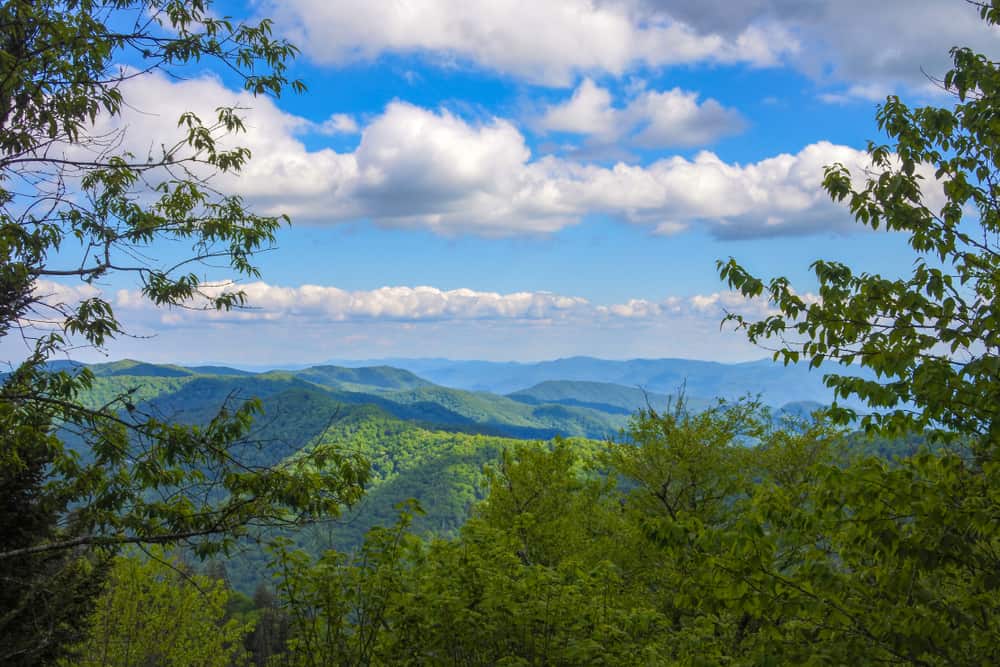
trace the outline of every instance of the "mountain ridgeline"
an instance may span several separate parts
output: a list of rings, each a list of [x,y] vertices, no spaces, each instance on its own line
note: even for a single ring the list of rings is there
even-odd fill
[[[315,407],[296,406],[296,401],[311,401],[336,406],[328,417],[345,416],[361,406],[378,409],[393,418],[437,429],[519,438],[583,437],[600,439],[615,435],[636,411],[647,408],[663,410],[682,394],[689,409],[701,410],[719,398],[733,400],[751,395],[779,412],[787,411],[802,415],[832,399],[822,382],[823,371],[804,372],[800,367],[784,367],[767,362],[731,365],[683,360],[637,360],[620,362],[586,358],[574,358],[534,364],[424,360],[392,360],[422,372],[389,365],[355,366],[320,365],[291,370],[254,372],[215,365],[187,367],[126,360],[89,366],[97,380],[85,399],[92,405],[102,404],[121,392],[131,392],[133,402],[168,418],[197,423],[209,417],[224,403],[259,397],[264,404],[264,424],[287,412],[317,412]]]
[[[88,366],[95,379],[82,401],[95,407],[127,394],[133,410],[162,419],[191,424],[206,424],[224,407],[233,408],[249,399],[259,399],[262,408],[246,441],[233,445],[238,459],[252,466],[273,466],[313,446],[332,443],[344,451],[361,456],[371,466],[365,498],[337,523],[300,532],[295,540],[315,554],[327,548],[352,549],[361,544],[368,529],[394,521],[398,504],[415,497],[424,511],[414,519],[414,531],[444,536],[456,535],[487,491],[483,470],[499,461],[503,452],[525,443],[547,449],[554,437],[567,439],[587,459],[606,441],[618,437],[635,413],[644,409],[666,410],[675,405],[681,390],[688,410],[700,411],[716,403],[710,394],[698,394],[699,388],[718,387],[728,367],[737,377],[749,371],[719,365],[690,362],[615,362],[566,360],[578,376],[622,379],[630,364],[648,368],[643,378],[652,379],[651,364],[658,368],[653,391],[641,385],[577,379],[550,379],[565,366],[560,362],[528,367],[494,364],[496,374],[485,373],[484,386],[514,388],[505,394],[444,386],[409,370],[390,365],[352,366],[321,365],[297,369],[254,372],[217,365],[184,367],[126,360]],[[230,576],[235,587],[250,592],[266,571],[266,556],[252,547],[230,561]],[[763,402],[772,404],[775,413],[804,417],[821,404],[802,400],[778,407],[773,397],[820,395],[814,389],[798,390],[793,386],[759,396]],[[457,378],[460,371],[473,373],[488,362],[456,362],[453,370],[433,373]],[[795,385],[799,375],[777,366],[770,374],[786,373],[788,384]],[[693,372],[710,368],[715,375],[706,378]],[[65,433],[63,438],[73,447],[75,434]]]
[[[486,385],[516,387],[505,394],[443,386],[413,371],[386,364],[347,367],[332,365],[254,372],[217,365],[185,367],[127,360],[89,366],[94,378],[82,402],[96,407],[128,395],[125,409],[172,422],[207,424],[220,412],[256,398],[262,406],[247,437],[232,443],[233,456],[244,464],[262,469],[292,463],[301,455],[331,446],[366,469],[365,494],[336,519],[288,531],[272,529],[230,552],[221,567],[236,599],[255,600],[280,571],[288,575],[288,547],[303,555],[301,563],[335,554],[366,563],[379,539],[398,529],[403,515],[407,532],[431,545],[462,544],[483,525],[511,474],[523,474],[547,488],[548,465],[566,458],[566,477],[550,488],[582,495],[577,501],[598,504],[617,518],[626,499],[638,491],[636,478],[611,481],[605,470],[614,456],[634,450],[645,424],[669,423],[681,404],[688,415],[714,414],[704,424],[725,423],[727,414],[742,415],[739,401],[721,409],[719,400],[706,393],[753,370],[681,361],[638,362],[649,380],[656,366],[655,389],[604,380],[619,378],[631,362],[580,361],[577,374],[601,379],[550,379],[561,365],[507,366]],[[802,375],[776,365],[758,374],[759,387],[779,387],[755,397],[771,409],[762,413],[777,433],[786,415],[808,428],[810,414],[823,405],[809,396],[824,397],[814,386],[795,387]],[[915,451],[924,443],[919,439],[900,443],[855,439],[846,446],[858,454],[874,453],[888,461],[904,450]],[[558,520],[564,511],[589,513],[582,506],[567,510],[562,499],[546,511],[530,512],[524,527]],[[753,448],[734,431],[731,455],[738,459]],[[62,438],[85,459],[89,450],[67,432]],[[663,422],[635,416],[653,410],[665,417]],[[776,405],[775,397],[795,397],[801,400]],[[469,362],[458,362],[451,375],[456,376]],[[617,494],[604,508],[601,494]],[[570,527],[560,527],[554,534],[572,535]],[[770,457],[766,444],[754,456]],[[787,388],[774,380],[786,372]],[[698,369],[710,369],[711,377],[694,374]],[[705,460],[706,472],[719,464]],[[273,549],[282,539],[292,546]],[[571,548],[585,551],[585,540]],[[358,572],[379,572],[364,565]],[[717,437],[708,430],[699,437]],[[337,561],[340,572],[348,561]]]
[[[826,404],[832,401],[832,393],[822,380],[825,374],[854,375],[869,379],[874,376],[867,369],[826,364],[813,370],[806,365],[783,366],[768,359],[732,364],[688,359],[651,359],[609,360],[578,356],[534,363],[395,358],[375,361],[338,360],[330,363],[351,367],[385,364],[410,371],[434,383],[467,390],[512,394],[545,382],[601,383],[620,386],[604,388],[614,394],[625,388],[659,394],[675,394],[683,387],[687,397],[710,400],[720,398],[732,400],[748,395],[759,396],[767,405],[780,406],[790,402],[809,401]]]

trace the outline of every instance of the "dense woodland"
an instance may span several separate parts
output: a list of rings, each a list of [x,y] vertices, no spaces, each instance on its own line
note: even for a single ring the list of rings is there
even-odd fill
[[[772,346],[777,362],[814,366],[834,393],[828,406],[708,395],[682,387],[553,377],[492,393],[451,388],[401,369],[324,367],[262,373],[124,362],[89,367],[66,360],[80,344],[100,348],[128,331],[102,295],[67,304],[35,288],[47,276],[91,282],[112,273],[133,272],[149,302],[164,307],[239,308],[243,292],[208,290],[195,271],[136,252],[172,240],[194,248],[192,262],[228,262],[235,275],[257,276],[253,253],[270,247],[285,217],[260,215],[209,186],[211,174],[239,171],[251,156],[220,141],[244,129],[236,109],[219,109],[217,119],[181,118],[178,141],[147,157],[118,153],[115,141],[91,134],[96,115],[122,113],[121,80],[206,59],[228,65],[254,95],[304,90],[285,69],[296,48],[271,34],[269,21],[244,25],[218,16],[205,0],[8,1],[0,14],[0,335],[21,336],[32,352],[3,375],[0,393],[0,661],[6,665],[801,665],[987,665],[1000,663],[1000,322],[995,303],[1000,286],[1000,64],[959,46],[941,86],[955,96],[946,107],[909,107],[893,96],[880,106],[876,122],[892,144],[869,146],[872,165],[863,175],[830,164],[823,187],[863,225],[905,234],[915,255],[911,275],[891,279],[822,260],[814,262],[819,298],[806,301],[784,278],[761,279],[732,259],[718,263],[721,280],[748,298],[766,296],[776,310],[762,320],[728,319],[752,341]],[[1000,25],[1000,2],[960,7]],[[87,158],[55,158],[48,149],[63,144],[88,148]],[[114,67],[123,50],[148,66],[136,73]],[[945,203],[930,210],[922,189],[942,187]],[[57,250],[76,243],[87,249],[78,263]]]
[[[97,603],[88,639],[74,649],[94,664],[132,664],[138,654],[162,660],[165,630],[147,622],[148,613],[170,626],[169,654],[183,664],[211,658],[219,664],[444,664],[629,664],[740,661],[750,663],[844,662],[854,655],[889,656],[900,627],[849,645],[843,637],[867,629],[851,625],[901,603],[861,582],[851,591],[848,577],[887,536],[843,532],[838,525],[856,510],[840,494],[864,493],[826,475],[896,470],[925,444],[919,439],[886,441],[848,433],[820,421],[778,416],[751,400],[693,411],[681,403],[639,411],[618,436],[601,440],[528,441],[422,427],[366,406],[312,437],[337,440],[358,454],[370,468],[365,498],[334,523],[268,537],[266,545],[243,545],[229,557],[200,562],[182,552],[127,553],[112,562],[106,590]],[[180,627],[170,621],[203,596],[212,603]],[[963,579],[960,571],[925,581],[925,595]],[[868,576],[894,578],[903,564],[896,559]],[[845,615],[831,618],[830,602],[814,596],[836,595]],[[282,433],[308,433],[301,424],[281,422]],[[321,407],[317,398],[295,392],[289,399]],[[839,628],[826,636],[816,628],[837,620]],[[815,544],[818,533],[837,537],[835,544]],[[916,636],[940,629],[903,625]],[[957,443],[950,450],[960,460],[969,453]],[[859,562],[842,562],[848,545]]]

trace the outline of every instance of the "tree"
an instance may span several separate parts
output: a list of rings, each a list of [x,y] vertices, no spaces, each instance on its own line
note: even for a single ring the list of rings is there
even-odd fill
[[[100,591],[105,563],[85,560],[71,553],[40,553],[28,557],[0,560],[0,636],[4,637],[0,655],[7,665],[30,665],[50,662],[59,655],[65,643],[76,639],[81,621],[88,613],[90,600]],[[5,549],[25,548],[54,537],[57,518],[65,509],[65,501],[45,492],[43,485],[50,456],[50,441],[38,435],[31,424],[24,424],[22,433],[0,433],[4,452],[18,451],[19,465],[0,465],[0,531]]]
[[[857,396],[873,407],[861,424],[879,436],[927,433],[932,441],[957,442],[962,446],[924,451],[891,464],[873,457],[847,465],[814,466],[804,491],[765,488],[753,498],[759,539],[748,533],[749,554],[767,552],[762,545],[772,534],[795,559],[777,566],[755,560],[744,581],[769,595],[780,614],[796,621],[784,626],[781,646],[788,663],[809,660],[839,664],[863,655],[884,664],[992,664],[998,661],[1000,594],[996,573],[1000,570],[1000,465],[1000,313],[996,307],[1000,280],[1000,64],[967,48],[952,48],[953,66],[940,83],[957,98],[953,107],[909,107],[892,95],[879,108],[876,119],[892,145],[868,144],[871,166],[856,186],[844,165],[827,167],[824,186],[834,200],[843,201],[861,225],[904,233],[915,255],[910,275],[898,279],[856,272],[843,264],[819,260],[812,264],[819,282],[819,301],[806,302],[783,277],[764,282],[732,260],[718,263],[722,277],[748,298],[766,295],[780,312],[757,322],[731,316],[754,342],[779,339],[775,357],[789,363],[806,359],[815,367],[828,360],[865,366],[877,372],[874,381],[831,374],[825,379],[840,397]],[[1000,24],[1000,1],[974,3],[990,28]],[[832,416],[845,421],[856,417],[852,411],[836,409]]]
[[[782,277],[765,282],[749,273],[733,259],[718,264],[722,278],[748,298],[766,294],[781,312],[754,323],[735,315],[729,317],[745,329],[751,341],[781,340],[774,357],[787,363],[806,359],[816,367],[826,360],[867,366],[879,375],[875,380],[833,375],[826,378],[839,397],[858,396],[876,410],[862,420],[867,427],[897,433],[929,428],[942,438],[964,433],[992,451],[1000,441],[1000,324],[996,298],[1000,287],[1000,199],[1000,63],[958,46],[951,51],[954,68],[943,77],[942,86],[958,98],[954,107],[909,107],[892,95],[878,109],[877,123],[894,145],[868,144],[871,166],[860,187],[853,187],[851,171],[838,163],[827,168],[824,186],[834,200],[843,201],[861,225],[904,233],[915,255],[912,273],[903,279],[856,272],[844,264],[819,260],[811,265],[819,282],[818,301],[808,302]],[[1000,24],[1000,2],[974,3],[989,26]]]
[[[244,641],[244,645],[250,654],[252,664],[256,667],[264,667],[279,664],[285,651],[289,636],[289,617],[286,611],[279,608],[274,594],[262,581],[255,590],[252,601],[255,619],[253,628]]]
[[[226,604],[230,594],[223,582],[187,572],[179,562],[162,559],[162,552],[152,558],[144,559],[117,557],[105,589],[89,618],[89,631],[85,639],[71,649],[69,658],[61,664],[94,667],[149,665],[188,667],[228,667],[234,664],[245,664],[242,642],[251,627],[235,619],[225,620]]]
[[[210,0],[10,0],[0,6],[0,338],[19,335],[27,346],[26,358],[3,376],[0,388],[0,479],[4,479],[2,524],[18,525],[22,517],[35,517],[32,528],[0,542],[0,569],[7,577],[0,624],[45,584],[50,568],[36,568],[39,559],[71,559],[129,544],[190,544],[202,556],[224,550],[253,528],[300,524],[331,515],[360,495],[366,468],[354,458],[341,456],[333,443],[312,449],[273,467],[244,465],[234,445],[248,444],[257,402],[223,405],[216,417],[203,424],[175,424],[144,413],[127,392],[95,410],[79,400],[94,378],[86,368],[51,365],[81,345],[101,347],[127,331],[108,300],[96,290],[75,303],[60,297],[53,281],[75,280],[91,287],[114,275],[135,275],[144,297],[157,306],[229,309],[243,306],[246,296],[232,285],[209,285],[196,271],[206,261],[226,263],[236,276],[257,276],[253,253],[272,246],[278,229],[288,218],[255,214],[240,197],[215,191],[210,183],[214,174],[237,174],[250,158],[247,148],[222,146],[221,140],[244,129],[238,108],[220,108],[211,120],[183,113],[175,137],[150,137],[151,151],[137,155],[123,149],[123,130],[103,131],[128,109],[127,81],[159,71],[174,75],[199,62],[213,61],[238,78],[254,96],[304,90],[303,84],[287,77],[287,64],[297,51],[285,41],[271,37],[271,22],[243,23],[213,13]],[[157,258],[163,243],[186,244],[192,253],[180,261]]]

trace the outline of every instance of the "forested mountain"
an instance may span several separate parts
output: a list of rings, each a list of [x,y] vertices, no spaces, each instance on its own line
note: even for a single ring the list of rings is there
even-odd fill
[[[739,470],[746,464],[776,466],[775,475],[794,475],[799,465],[814,465],[814,454],[791,442],[824,443],[823,430],[785,431],[781,417],[790,417],[805,425],[819,403],[798,400],[769,411],[735,405],[720,412],[717,401],[651,392],[619,384],[573,380],[543,382],[505,396],[439,386],[411,372],[386,366],[352,368],[328,366],[254,373],[215,366],[191,367],[123,361],[89,367],[95,377],[83,401],[96,406],[128,393],[135,411],[182,423],[206,424],[224,407],[259,398],[262,409],[247,437],[233,443],[231,452],[245,464],[264,469],[291,461],[316,448],[330,447],[366,468],[365,494],[337,518],[291,531],[272,529],[256,540],[242,542],[205,572],[220,572],[230,592],[217,594],[228,600],[225,618],[249,618],[259,632],[277,633],[253,651],[258,655],[285,651],[281,638],[290,623],[303,633],[303,622],[269,609],[266,583],[278,575],[279,594],[286,598],[303,594],[288,587],[337,585],[321,578],[350,576],[354,586],[388,586],[381,592],[362,592],[357,595],[385,595],[394,615],[404,611],[409,588],[440,584],[434,569],[460,567],[449,561],[464,549],[488,578],[507,570],[516,578],[483,595],[498,601],[511,593],[508,586],[529,586],[520,604],[534,605],[535,596],[551,589],[558,596],[584,594],[581,605],[607,583],[595,571],[558,581],[534,581],[539,567],[592,565],[587,559],[610,559],[625,569],[639,567],[660,548],[641,535],[644,516],[628,503],[653,482],[625,462],[640,439],[651,457],[667,432],[658,434],[661,425],[677,425],[679,404],[691,415],[705,413],[705,421],[683,421],[698,432],[683,460],[643,463],[693,476],[691,484],[711,484],[718,473],[750,482],[757,473]],[[872,441],[855,436],[834,459],[830,448],[822,460],[847,462],[857,455],[874,453],[886,460],[918,450],[921,439]],[[609,603],[616,614],[650,602],[638,590],[617,592]],[[765,450],[786,438],[789,460],[774,458]],[[392,534],[418,551],[385,551]],[[661,611],[646,609],[659,633],[667,636]],[[701,441],[710,442],[720,428],[719,451],[702,450]],[[511,548],[519,557],[505,564],[493,561]],[[336,565],[316,567],[331,554],[340,554]],[[574,637],[587,630],[567,626],[558,631]],[[646,641],[632,629],[624,644]],[[466,596],[465,583],[446,595]],[[542,616],[559,626],[551,609]],[[698,570],[685,570],[695,586]],[[609,539],[610,524],[622,538]],[[124,561],[115,567],[134,568],[134,561]],[[488,625],[499,628],[504,624],[492,617]],[[514,505],[496,511],[500,502]]]
[[[546,403],[555,403],[585,407],[612,413],[631,414],[641,409],[652,407],[656,409],[664,409],[675,397],[611,383],[580,381],[546,381],[525,389],[510,393],[508,397],[517,401],[534,405]],[[701,407],[702,401],[695,399],[698,405],[692,404],[691,407]]]
[[[128,360],[90,366],[98,376],[125,375],[171,377],[195,375],[279,377],[294,377],[330,388],[364,392],[403,390],[437,386],[468,391],[507,395],[523,402],[539,399],[549,403],[575,400],[625,408],[646,406],[645,393],[654,407],[666,397],[683,391],[689,399],[734,399],[750,395],[759,397],[764,403],[778,407],[790,402],[807,401],[828,405],[834,396],[823,382],[824,375],[832,372],[870,379],[872,373],[861,367],[846,367],[827,364],[814,368],[776,363],[768,359],[734,364],[682,359],[638,359],[624,361],[579,357],[532,363],[395,358],[368,360],[339,360],[320,365],[290,365],[285,369],[257,369],[235,368],[217,364],[186,367],[154,364]]]
[[[126,360],[89,366],[97,379],[84,397],[89,405],[100,405],[123,391],[132,391],[132,403],[146,402],[146,408],[162,416],[194,423],[205,419],[227,399],[231,403],[255,397],[264,400],[264,422],[272,418],[275,410],[295,412],[295,396],[319,398],[341,407],[371,405],[398,419],[446,429],[521,438],[550,438],[557,435],[602,438],[615,434],[625,425],[629,414],[647,407],[662,409],[682,391],[689,408],[699,410],[711,404],[717,396],[732,399],[755,394],[751,391],[721,391],[720,383],[732,381],[744,374],[767,377],[757,382],[761,401],[779,410],[787,401],[799,404],[802,415],[824,403],[808,396],[821,393],[797,382],[801,379],[794,369],[761,361],[750,365],[730,365],[672,360],[621,362],[579,359],[550,362],[522,375],[551,375],[566,367],[570,376],[627,373],[628,363],[647,369],[644,375],[664,391],[654,391],[638,383],[628,384],[561,378],[518,387],[507,395],[439,385],[413,372],[389,366],[353,367],[324,365],[292,370],[275,370],[257,373],[220,366],[183,367]],[[274,397],[294,389],[305,393],[285,395],[275,402]],[[513,375],[494,385],[513,384]],[[460,367],[466,363],[482,365],[490,362],[453,362]],[[818,371],[808,381],[819,381]]]
[[[438,386],[407,371],[388,367],[352,368],[321,366],[292,371],[243,372],[217,367],[208,367],[211,371],[125,361],[92,366],[96,379],[84,398],[89,405],[100,405],[125,390],[133,393],[132,403],[163,417],[195,423],[206,419],[226,401],[232,404],[252,398],[262,399],[264,408],[263,422],[271,419],[275,410],[294,412],[306,410],[305,406],[295,406],[290,390],[305,392],[297,395],[321,398],[342,411],[348,406],[374,406],[399,419],[456,430],[523,438],[549,438],[558,435],[602,438],[615,434],[627,421],[621,410],[603,410],[585,406],[566,405],[557,401],[530,404],[502,396]]]
[[[206,424],[225,406],[232,408],[249,399],[260,399],[262,408],[248,436],[234,445],[234,452],[243,462],[266,468],[318,445],[332,445],[343,452],[362,457],[370,466],[370,476],[363,500],[338,521],[300,532],[295,539],[315,554],[330,546],[346,551],[359,546],[367,529],[394,521],[397,504],[411,498],[420,502],[425,513],[415,519],[412,530],[444,536],[456,534],[484,493],[483,467],[498,461],[502,452],[528,439],[541,444],[557,436],[572,437],[573,446],[588,457],[600,440],[616,437],[636,411],[648,408],[663,410],[676,403],[677,398],[617,384],[580,381],[548,381],[505,396],[438,386],[411,372],[386,366],[349,368],[325,366],[255,373],[218,366],[184,367],[127,360],[89,366],[96,378],[82,400],[96,407],[127,393],[136,411],[179,423]],[[266,554],[253,546],[234,554],[229,566],[232,583],[248,593],[266,573]],[[714,402],[689,396],[686,407],[699,412]],[[820,404],[788,406],[801,417]],[[71,432],[64,436],[71,446],[77,441]]]
[[[572,357],[549,361],[529,363],[396,358],[366,361],[341,360],[334,363],[346,366],[363,366],[378,363],[409,370],[437,384],[469,390],[511,394],[545,382],[566,381],[608,383],[659,394],[674,394],[683,386],[689,397],[709,399],[720,398],[733,399],[748,395],[760,395],[766,404],[779,406],[792,401],[807,400],[827,404],[833,400],[832,392],[822,383],[824,374],[833,372],[870,378],[872,373],[861,367],[846,368],[828,363],[812,370],[805,366],[783,366],[768,359],[734,364],[682,359],[637,359],[620,361],[583,357]]]

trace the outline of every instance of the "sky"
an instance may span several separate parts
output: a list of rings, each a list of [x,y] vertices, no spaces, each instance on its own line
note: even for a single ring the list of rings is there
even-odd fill
[[[239,177],[215,180],[220,190],[241,195],[259,212],[289,214],[293,223],[279,232],[277,248],[258,257],[261,279],[243,282],[252,310],[212,313],[152,308],[138,297],[135,284],[118,275],[97,286],[44,282],[38,289],[68,301],[101,291],[132,333],[101,350],[78,349],[76,357],[90,361],[128,357],[162,362],[260,365],[390,357],[431,357],[528,361],[580,355],[610,358],[675,357],[728,361],[758,359],[770,353],[720,323],[726,311],[761,317],[771,311],[766,302],[745,302],[720,282],[715,262],[733,257],[761,277],[788,276],[801,294],[817,287],[808,266],[820,257],[895,276],[913,262],[903,237],[863,229],[820,188],[824,166],[839,161],[861,175],[868,140],[882,141],[875,120],[876,106],[892,93],[913,104],[951,104],[935,83],[949,68],[948,48],[959,44],[996,55],[1000,41],[964,0],[700,0],[258,0],[215,4],[215,13],[242,18],[272,17],[274,31],[301,48],[289,74],[307,83],[307,93],[251,98],[228,73],[203,62],[170,78],[157,74],[136,78],[123,89],[129,105],[122,118],[97,120],[126,130],[125,146],[137,149],[177,136],[176,118],[187,109],[209,116],[218,105],[245,106],[246,133],[227,140],[250,148],[254,157]],[[158,244],[146,253],[167,262],[185,249]],[[233,278],[222,268],[203,268],[207,280]],[[17,341],[6,340],[0,350],[15,357]]]

